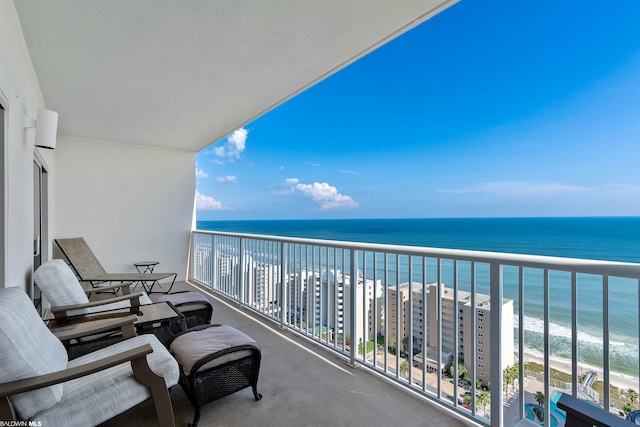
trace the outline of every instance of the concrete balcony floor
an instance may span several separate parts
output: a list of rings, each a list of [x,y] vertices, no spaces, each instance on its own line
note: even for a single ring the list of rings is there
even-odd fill
[[[262,360],[258,388],[263,397],[261,401],[255,401],[249,388],[206,405],[202,410],[199,426],[275,426],[279,427],[296,426],[389,426],[393,425],[443,427],[474,425],[470,422],[381,378],[364,368],[352,368],[345,364],[345,360],[321,346],[311,342],[291,331],[279,329],[278,325],[260,318],[250,311],[222,298],[208,294],[214,308],[212,323],[228,324],[246,333],[258,342],[262,349]],[[152,401],[149,400],[104,423],[103,427],[142,426],[156,426],[156,418]],[[177,426],[185,426],[192,421],[195,410],[178,384],[170,392]],[[173,290],[197,290],[207,293],[183,281],[175,285]]]

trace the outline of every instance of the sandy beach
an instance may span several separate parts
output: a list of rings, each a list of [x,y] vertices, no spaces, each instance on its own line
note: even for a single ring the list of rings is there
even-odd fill
[[[638,379],[629,378],[615,373],[610,373],[610,384],[624,390],[631,388],[637,391],[639,390],[639,384]],[[571,375],[572,370],[570,362],[565,363],[551,359],[549,365],[553,368]],[[598,375],[598,380],[604,380],[603,370],[599,368],[583,366],[579,364],[578,367],[578,371],[579,375],[588,371],[595,371]],[[525,362],[534,362],[543,365],[544,363],[544,358],[535,356],[525,353],[524,358]]]

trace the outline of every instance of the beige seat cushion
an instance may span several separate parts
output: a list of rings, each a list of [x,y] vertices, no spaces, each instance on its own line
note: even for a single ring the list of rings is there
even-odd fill
[[[172,294],[163,295],[157,298],[157,302],[161,302],[164,301],[169,302],[175,306],[180,312],[185,313],[191,311],[210,308],[211,304],[203,294],[193,291],[189,291],[187,292],[180,292]]]
[[[186,376],[190,375],[193,366],[199,361],[205,357],[223,350],[243,345],[251,345],[253,349],[247,349],[228,353],[221,356],[204,365],[199,369],[200,371],[224,364],[228,362],[252,355],[256,351],[260,352],[260,346],[250,337],[234,328],[227,325],[219,325],[200,330],[188,332],[176,338],[171,344],[170,349],[182,367]]]

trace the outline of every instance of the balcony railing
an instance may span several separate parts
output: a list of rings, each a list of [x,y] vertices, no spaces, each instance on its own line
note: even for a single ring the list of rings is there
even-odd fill
[[[640,264],[509,254],[331,241],[243,234],[196,231],[192,237],[190,279],[207,287],[343,355],[351,365],[362,365],[433,401],[479,423],[493,426],[510,425],[531,413],[533,394],[543,392],[545,425],[551,425],[551,416],[559,417],[554,391],[560,390],[617,414],[622,404],[611,386],[612,364],[629,377],[639,377],[640,285]],[[542,362],[539,382],[525,371],[528,348],[538,352]],[[585,363],[602,367],[602,393],[595,392],[591,385],[593,376],[582,375]],[[564,359],[571,368],[561,380],[551,376],[552,360]],[[620,342],[632,354],[625,359],[616,356]],[[462,381],[454,381],[441,372],[443,365],[449,365],[451,374]],[[515,364],[515,378],[502,371]],[[598,331],[584,339],[585,329],[594,328]],[[480,389],[490,387],[488,394]]]

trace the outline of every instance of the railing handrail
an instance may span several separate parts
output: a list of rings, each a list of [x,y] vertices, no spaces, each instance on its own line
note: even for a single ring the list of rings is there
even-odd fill
[[[384,244],[303,238],[243,233],[224,232],[204,230],[193,230],[193,233],[206,234],[240,238],[268,240],[284,243],[303,244],[327,247],[338,247],[346,249],[380,252],[390,252],[401,255],[443,258],[461,261],[485,263],[496,263],[504,265],[582,273],[636,279],[640,280],[640,263],[634,263],[562,257],[468,250],[425,247],[402,245]]]
[[[489,296],[489,301],[505,301],[504,292],[507,283],[511,292],[517,287],[519,301],[507,310],[518,316],[518,390],[525,390],[525,374],[522,356],[526,356],[524,344],[525,288],[527,269],[542,270],[543,276],[536,274],[536,288],[542,291],[544,360],[543,387],[546,426],[550,426],[551,376],[551,284],[556,278],[571,286],[571,390],[577,398],[578,357],[577,336],[578,282],[583,280],[582,274],[596,277],[584,277],[585,281],[600,287],[594,291],[602,296],[601,317],[604,384],[604,400],[597,399],[603,408],[610,408],[610,278],[627,278],[636,282],[630,286],[640,288],[640,263],[635,263],[523,254],[438,248],[201,230],[192,230],[192,248],[204,260],[196,280],[279,322],[349,358],[349,364],[359,363],[440,404],[452,406],[456,412],[486,426],[501,427],[504,421],[502,390],[504,368],[514,363],[512,333],[507,329],[515,325],[512,318],[503,316],[503,304],[497,304],[487,313],[478,304],[477,295]],[[469,409],[463,402],[458,382],[453,382],[453,391],[445,384],[443,374],[436,371],[435,384],[429,382],[425,366],[420,367],[423,379],[414,377],[414,367],[409,363],[408,377],[401,372],[402,351],[388,361],[390,339],[416,338],[412,285],[407,300],[396,291],[395,297],[387,293],[405,280],[414,281],[414,268],[422,288],[420,297],[419,348],[442,362],[445,346],[449,353],[462,355],[460,336],[467,329],[464,357],[470,359],[468,370],[471,384],[488,381],[491,385],[491,402],[473,392]],[[470,310],[464,323],[458,322],[459,292],[466,283],[470,289]],[[377,358],[378,351],[374,351],[370,361],[364,350],[367,341],[377,346],[381,326],[392,328],[384,332],[383,361]],[[517,409],[519,418],[525,418],[525,398],[520,391]],[[342,270],[326,280],[317,280],[321,272]],[[350,286],[361,275],[367,284],[371,279],[373,286]],[[488,341],[483,337],[483,320],[489,323],[491,335]],[[435,279],[434,283],[443,286],[442,293],[425,289]],[[458,364],[453,363],[453,378],[458,377]],[[413,354],[413,340],[408,340],[408,353]],[[457,279],[460,266],[465,276],[462,282]],[[553,275],[557,271],[571,274],[563,278]],[[453,301],[445,302],[445,292],[453,296]],[[490,420],[485,420],[487,408],[491,412]],[[482,285],[485,294],[478,293],[478,285]],[[490,354],[488,370],[484,357]],[[383,285],[379,290],[376,284],[381,278]],[[479,415],[479,408],[483,408],[485,419]],[[362,345],[362,353],[354,350]]]

